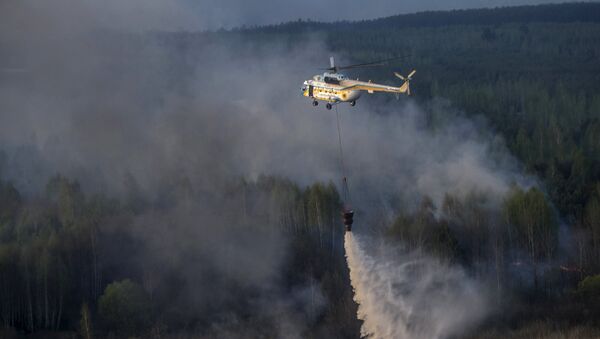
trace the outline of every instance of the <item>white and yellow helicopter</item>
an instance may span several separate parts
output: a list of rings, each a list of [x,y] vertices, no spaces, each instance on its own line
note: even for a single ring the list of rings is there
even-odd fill
[[[410,95],[410,89],[409,84],[416,71],[414,70],[407,76],[405,77],[394,71],[394,75],[405,82],[399,87],[396,87],[368,82],[348,79],[344,74],[338,73],[339,70],[374,66],[380,66],[393,59],[386,60],[370,63],[365,63],[346,66],[336,66],[333,57],[330,57],[330,66],[325,73],[313,76],[313,79],[304,81],[302,89],[303,95],[313,99],[313,106],[317,106],[319,101],[326,101],[326,109],[332,109],[332,104],[336,104],[342,102],[349,102],[351,106],[355,106],[357,100],[361,95],[363,90],[371,94],[375,92],[384,92]]]

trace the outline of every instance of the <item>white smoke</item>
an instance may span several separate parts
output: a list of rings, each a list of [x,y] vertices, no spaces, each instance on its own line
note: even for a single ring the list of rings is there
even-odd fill
[[[314,108],[300,95],[299,86],[331,53],[319,42],[302,42],[290,49],[278,42],[267,44],[234,38],[210,44],[200,35],[150,35],[110,34],[103,23],[109,21],[116,31],[143,29],[156,20],[148,13],[122,23],[112,14],[97,13],[86,6],[69,6],[62,0],[58,6],[0,6],[0,45],[7,46],[13,56],[1,64],[28,69],[24,74],[4,74],[0,82],[0,145],[6,155],[4,165],[0,155],[2,177],[14,182],[20,191],[36,193],[52,175],[59,172],[82,183],[83,188],[125,197],[133,192],[151,200],[169,196],[161,193],[178,181],[207,197],[222,197],[231,178],[268,174],[289,178],[301,185],[340,178],[334,112]],[[426,195],[439,207],[447,193],[462,197],[474,192],[501,198],[513,182],[525,181],[501,140],[485,133],[486,125],[463,118],[438,101],[425,108],[410,100],[375,105],[364,97],[356,108],[342,108],[347,170],[360,221],[392,216],[398,206],[413,208]],[[365,321],[364,333],[387,338],[432,338],[455,334],[484,315],[485,303],[473,282],[461,271],[433,261],[406,255],[397,260],[363,254],[360,246],[351,240],[346,243],[356,299],[361,304],[359,317]],[[140,219],[137,236],[172,264],[163,267],[187,267],[193,265],[186,249],[206,243],[208,249],[202,259],[205,266],[218,267],[221,274],[257,287],[275,281],[284,248],[257,235],[241,237],[233,222],[221,217],[226,206],[207,205],[197,219],[195,213],[177,209],[165,216],[150,215]],[[229,297],[229,289],[209,296],[192,284],[194,290],[184,293],[199,314],[208,297],[219,304]],[[261,263],[261,270],[253,270],[224,254],[219,239],[250,245],[237,248],[248,262]],[[129,20],[136,0],[125,8],[113,10]],[[447,119],[433,128],[428,114]],[[168,276],[168,271],[157,270],[159,278]],[[192,269],[188,281],[198,281]]]
[[[359,304],[357,316],[362,321],[361,336],[371,338],[447,338],[462,334],[486,315],[488,310],[486,298],[481,285],[467,276],[462,269],[444,264],[438,261],[420,256],[408,254],[400,255],[391,255],[387,249],[377,255],[370,255],[363,248],[363,238],[347,232],[345,236],[345,247],[351,282],[355,294],[353,299]]]

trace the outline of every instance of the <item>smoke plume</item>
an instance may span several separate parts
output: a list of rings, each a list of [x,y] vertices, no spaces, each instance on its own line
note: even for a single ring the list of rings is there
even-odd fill
[[[25,70],[18,73],[0,73],[0,174],[26,194],[38,195],[49,178],[58,173],[77,179],[85,190],[123,197],[134,194],[165,207],[136,217],[132,236],[148,248],[132,257],[144,265],[154,265],[148,280],[169,285],[170,270],[187,271],[180,296],[194,312],[208,302],[225,315],[232,304],[231,294],[240,286],[222,287],[212,277],[221,275],[249,289],[269,290],[265,295],[278,297],[275,303],[292,325],[293,310],[307,305],[304,291],[284,296],[275,288],[287,246],[282,236],[249,231],[239,223],[242,212],[228,208],[227,184],[240,178],[254,179],[263,174],[283,176],[305,186],[316,181],[339,181],[341,171],[337,157],[337,139],[334,114],[319,106],[316,110],[300,93],[300,84],[326,64],[331,51],[318,39],[294,43],[262,42],[231,36],[222,40],[207,35],[131,33],[146,28],[150,15],[129,20],[131,7],[121,8],[112,0],[110,9],[123,15],[115,23],[84,6],[65,1],[46,5],[28,0],[25,5],[0,6],[0,47],[11,52],[0,56],[1,66]],[[386,104],[361,99],[355,108],[340,107],[351,189],[361,226],[379,217],[390,219],[397,208],[414,208],[423,196],[430,196],[438,206],[447,192],[460,197],[476,191],[499,201],[513,182],[527,183],[500,138],[492,134],[484,123],[467,119],[440,100],[423,106],[409,99]],[[485,302],[473,281],[460,270],[407,254],[397,260],[365,254],[366,243],[347,234],[346,248],[361,319],[365,319],[364,333],[380,337],[441,337],[457,333],[485,315]],[[266,305],[270,298],[258,298],[255,305],[270,317],[275,312]],[[443,117],[444,123],[432,129],[430,117]],[[212,323],[220,334],[228,331]],[[68,8],[70,14],[66,20],[61,13]]]

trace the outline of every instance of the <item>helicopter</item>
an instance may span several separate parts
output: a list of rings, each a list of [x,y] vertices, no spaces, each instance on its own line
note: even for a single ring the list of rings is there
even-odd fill
[[[378,92],[383,92],[394,93],[398,96],[402,94],[410,95],[410,88],[409,84],[417,70],[414,70],[406,77],[394,71],[394,75],[404,81],[400,87],[396,87],[375,83],[349,79],[343,74],[337,72],[340,70],[376,66],[382,66],[387,62],[398,58],[384,60],[376,62],[356,64],[345,66],[336,66],[334,57],[330,57],[330,67],[322,74],[315,75],[312,79],[304,81],[302,88],[303,96],[308,97],[313,99],[312,105],[317,107],[320,101],[325,101],[327,110],[331,110],[334,104],[345,102],[349,102],[350,106],[354,106],[364,90],[371,94]]]

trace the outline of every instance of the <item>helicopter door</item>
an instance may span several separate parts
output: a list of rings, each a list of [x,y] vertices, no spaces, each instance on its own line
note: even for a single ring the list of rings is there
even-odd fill
[[[309,85],[308,94],[309,97],[313,97],[313,86],[311,85]]]

